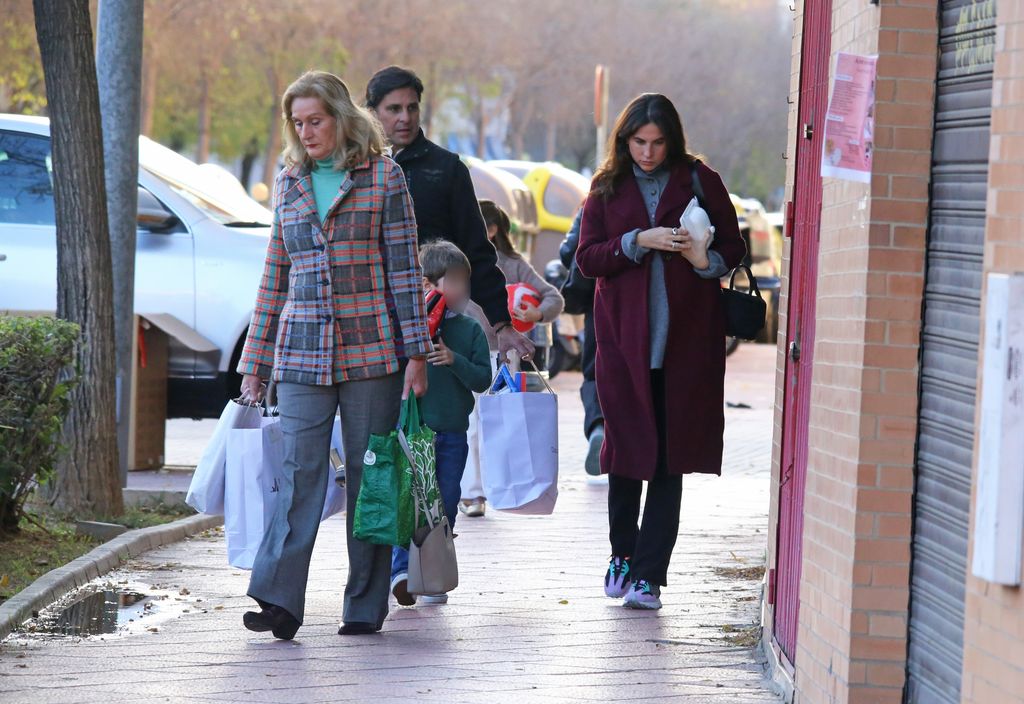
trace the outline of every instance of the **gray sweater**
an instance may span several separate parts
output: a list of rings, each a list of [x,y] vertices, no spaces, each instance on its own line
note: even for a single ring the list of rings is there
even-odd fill
[[[662,369],[668,337],[670,317],[663,261],[660,256],[651,256],[648,297],[648,310],[651,358],[650,369]],[[671,172],[663,165],[649,174],[633,164],[634,175],[648,211],[650,227],[655,227],[655,215]],[[651,250],[638,244],[637,237],[641,230],[636,228],[622,236],[622,251],[638,264]],[[719,252],[708,249],[709,265],[706,269],[694,269],[701,278],[711,279],[719,278],[729,271]]]

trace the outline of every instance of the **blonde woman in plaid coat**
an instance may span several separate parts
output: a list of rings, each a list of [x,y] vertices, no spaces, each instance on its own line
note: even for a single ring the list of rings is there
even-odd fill
[[[413,206],[401,168],[384,154],[384,139],[378,123],[365,110],[355,105],[343,80],[329,73],[315,71],[304,74],[287,89],[282,100],[286,167],[276,179],[273,200],[273,227],[255,308],[238,369],[243,376],[243,396],[260,400],[267,379],[276,381],[285,446],[285,471],[275,513],[256,556],[248,591],[262,609],[244,614],[244,626],[255,631],[271,631],[277,638],[292,639],[302,622],[309,563],[326,494],[330,440],[335,414],[341,412],[348,489],[347,542],[349,563],[341,635],[379,632],[388,611],[390,547],[367,544],[352,537],[351,523],[370,433],[386,433],[396,425],[404,393],[424,393],[426,386],[424,355],[431,350],[425,312]]]

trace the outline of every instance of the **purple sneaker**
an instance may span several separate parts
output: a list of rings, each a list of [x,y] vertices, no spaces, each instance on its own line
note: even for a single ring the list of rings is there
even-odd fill
[[[662,608],[662,603],[660,599],[660,587],[641,579],[632,584],[632,587],[626,595],[623,604],[626,608],[650,610],[656,610]]]
[[[628,558],[622,558],[613,556],[610,561],[608,569],[605,578],[605,595],[611,598],[621,598],[627,594],[630,590],[632,579],[630,575],[630,567]]]

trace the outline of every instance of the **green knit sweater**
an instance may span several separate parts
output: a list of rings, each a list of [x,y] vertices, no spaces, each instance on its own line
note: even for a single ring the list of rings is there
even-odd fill
[[[328,211],[339,193],[341,187],[348,175],[348,170],[335,170],[333,158],[323,160],[316,160],[316,166],[311,172],[311,177],[313,188],[313,193],[320,221],[324,223]]]
[[[421,413],[427,426],[436,432],[467,432],[469,424],[469,417],[476,402],[472,392],[483,393],[491,382],[491,370],[488,345],[483,329],[475,320],[465,314],[450,314],[442,322],[440,336],[446,346],[452,350],[455,359],[450,366],[427,364],[428,384],[427,393],[420,400]]]

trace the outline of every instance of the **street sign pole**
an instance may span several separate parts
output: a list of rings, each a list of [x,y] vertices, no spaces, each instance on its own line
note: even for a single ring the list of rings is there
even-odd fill
[[[596,144],[595,157],[596,167],[600,166],[604,159],[608,135],[608,105],[609,83],[609,71],[607,66],[599,64],[595,70],[595,97],[594,110],[596,133]]]
[[[131,377],[134,369],[133,338],[136,334],[134,318],[134,290],[138,187],[138,144],[140,121],[143,0],[100,0],[98,8],[96,63],[101,113],[108,215],[110,233],[114,300],[114,319],[117,395],[118,450],[122,487],[127,485],[130,410],[131,404]]]

